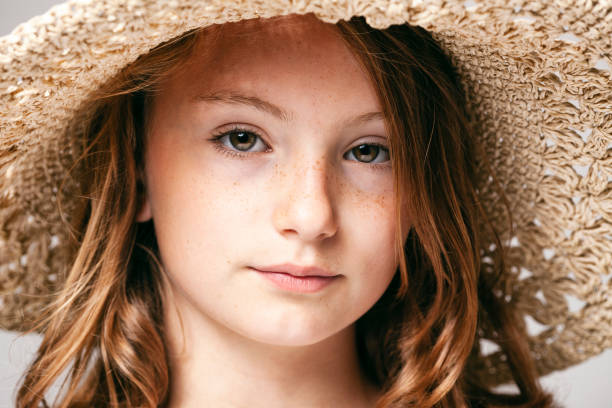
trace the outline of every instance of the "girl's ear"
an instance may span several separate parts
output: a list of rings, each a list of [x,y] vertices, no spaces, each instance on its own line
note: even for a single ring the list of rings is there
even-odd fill
[[[143,181],[142,171],[139,171],[138,180],[138,190],[139,208],[135,217],[136,222],[145,222],[151,220],[152,216],[150,201],[147,194],[145,185]]]
[[[136,222],[144,222],[149,221],[152,217],[151,208],[149,200],[146,194],[142,194],[142,200],[140,205],[140,209],[138,211],[136,215]]]

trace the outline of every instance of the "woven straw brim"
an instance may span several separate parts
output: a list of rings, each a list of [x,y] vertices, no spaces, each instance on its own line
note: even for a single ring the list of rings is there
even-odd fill
[[[330,23],[360,15],[375,29],[406,22],[431,30],[458,68],[480,139],[496,175],[508,195],[517,226],[514,236],[510,236],[500,199],[485,176],[479,186],[483,201],[509,246],[511,269],[503,278],[501,293],[523,313],[531,331],[530,343],[541,374],[576,364],[612,345],[612,125],[612,85],[610,72],[612,49],[612,10],[609,3],[593,1],[523,2],[500,0],[471,4],[461,1],[260,1],[198,1],[98,0],[65,3],[18,27],[12,34],[0,39],[0,263],[0,328],[26,330],[59,285],[69,265],[67,236],[56,205],[59,194],[68,204],[64,211],[70,216],[70,196],[77,188],[69,183],[60,190],[60,183],[79,152],[78,144],[67,136],[65,130],[91,92],[152,47],[195,27],[244,19],[310,12]],[[483,357],[481,369],[495,383],[509,378],[509,373],[498,352]],[[483,261],[494,248],[488,242],[483,249]]]

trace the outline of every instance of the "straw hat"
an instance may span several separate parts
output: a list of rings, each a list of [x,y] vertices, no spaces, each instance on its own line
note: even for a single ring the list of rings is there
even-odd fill
[[[517,226],[512,237],[501,214],[501,202],[485,176],[478,187],[509,249],[510,269],[501,282],[502,294],[523,313],[531,333],[530,343],[541,374],[573,365],[612,346],[612,102],[612,4],[608,1],[587,0],[525,1],[491,0],[484,2],[401,0],[313,0],[291,1],[269,0],[97,0],[66,2],[23,24],[0,40],[0,327],[12,330],[27,330],[52,291],[58,288],[69,263],[68,234],[57,207],[57,195],[66,203],[65,214],[71,215],[71,182],[60,188],[61,180],[79,153],[79,145],[64,132],[92,91],[136,58],[158,44],[195,27],[250,18],[311,13],[330,24],[360,14],[375,29],[405,22],[428,29],[451,57],[461,77],[480,140],[509,199]],[[482,358],[482,366],[496,382],[509,378],[498,352]],[[494,248],[488,242],[483,249],[483,261]]]

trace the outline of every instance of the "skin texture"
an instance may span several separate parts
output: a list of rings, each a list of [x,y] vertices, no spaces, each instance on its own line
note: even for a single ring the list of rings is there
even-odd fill
[[[224,406],[275,407],[297,406],[372,407],[378,391],[368,384],[360,370],[354,344],[354,323],[377,301],[391,281],[398,264],[393,247],[395,230],[393,184],[390,159],[384,150],[366,157],[353,148],[365,144],[388,145],[383,118],[348,126],[346,121],[365,113],[380,111],[380,104],[366,74],[334,29],[310,16],[292,16],[269,23],[244,22],[224,25],[222,35],[207,34],[183,69],[164,82],[150,112],[145,154],[146,199],[138,215],[138,222],[153,218],[163,266],[170,279],[165,310],[172,373],[170,407]],[[292,293],[278,288],[251,268],[287,263],[305,266],[315,265],[341,275],[325,288],[315,293]],[[241,145],[245,157],[234,157],[219,150],[211,139],[238,126],[262,136]],[[245,104],[201,99],[198,95],[224,94],[255,96],[287,111],[285,119]],[[221,140],[226,151],[240,151],[227,135]]]

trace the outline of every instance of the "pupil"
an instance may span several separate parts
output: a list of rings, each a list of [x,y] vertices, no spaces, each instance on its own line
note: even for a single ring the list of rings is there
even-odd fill
[[[253,141],[252,135],[247,132],[235,132],[230,135],[231,143],[239,150],[248,150]],[[239,146],[245,144],[248,146]]]
[[[238,133],[238,140],[240,143],[244,143],[248,141],[248,136],[244,133]]]
[[[377,146],[369,145],[364,144],[357,147],[358,153],[358,155],[363,156],[360,158],[364,160],[362,161],[368,162],[372,161],[376,157],[378,152],[378,148]],[[363,157],[364,156],[369,156],[367,157]]]

